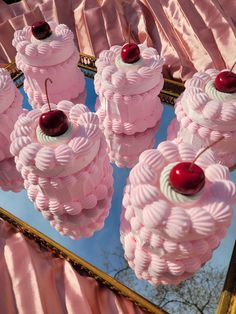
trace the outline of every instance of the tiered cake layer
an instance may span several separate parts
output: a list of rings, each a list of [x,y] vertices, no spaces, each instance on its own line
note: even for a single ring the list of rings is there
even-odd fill
[[[216,248],[226,233],[232,218],[232,205],[236,200],[236,188],[234,183],[229,180],[229,171],[227,167],[215,163],[212,153],[208,151],[199,157],[196,162],[204,171],[206,180],[204,188],[197,194],[189,196],[178,193],[171,188],[169,181],[169,174],[176,162],[187,161],[193,161],[196,155],[196,150],[189,144],[169,142],[162,142],[157,149],[148,150],[141,154],[139,162],[131,171],[127,185],[125,189],[123,201],[124,210],[121,220],[121,240],[124,246],[126,258],[138,277],[149,281],[154,284],[177,284],[184,280],[201,267],[205,262],[211,258],[212,250]]]
[[[55,25],[55,23],[50,23],[52,30],[52,35],[44,40],[37,40],[33,37],[30,26],[25,26],[22,30],[16,31],[14,35],[13,44],[17,50],[16,63],[18,68],[22,70],[25,76],[24,84],[24,88],[29,98],[29,102],[33,108],[39,108],[46,102],[45,79],[49,77],[54,82],[50,87],[50,99],[54,104],[63,99],[74,100],[84,102],[85,94],[85,84],[84,75],[78,67],[79,57],[79,53],[74,43],[74,36],[67,26],[63,24]]]
[[[225,93],[217,91],[214,85],[214,81],[219,71],[210,69],[205,72],[199,72],[194,74],[192,78],[186,81],[185,86],[186,88],[184,92],[179,98],[176,103],[175,111],[179,125],[179,132],[176,134],[179,140],[193,145],[198,149],[214,142],[223,137],[224,139],[212,147],[216,160],[230,168],[236,164],[236,93]]]
[[[123,133],[130,135],[138,132],[142,132],[149,128],[153,128],[161,118],[163,108],[158,96],[163,86],[164,82],[162,74],[162,69],[163,61],[160,57],[155,49],[143,45],[139,45],[141,56],[139,61],[131,64],[125,63],[121,60],[120,55],[122,47],[118,46],[114,46],[107,50],[103,51],[96,62],[97,70],[95,77],[95,91],[99,96],[97,100],[96,107],[100,122],[105,128],[119,134]]]
[[[45,111],[47,106],[24,113],[19,117],[11,136],[12,141],[11,150],[15,157],[17,169],[21,174],[24,179],[24,185],[27,190],[29,198],[34,202],[35,206],[51,223],[58,231],[73,238],[79,238],[83,236],[90,236],[98,229],[102,228],[104,221],[107,216],[111,203],[113,188],[112,168],[106,153],[106,146],[104,137],[100,129],[97,116],[89,111],[87,107],[79,104],[75,106],[72,102],[66,101],[61,101],[57,106],[51,105],[52,109],[56,108],[63,111],[68,116],[69,122],[69,128],[64,134],[54,137],[45,135],[41,130],[38,124],[40,115]]]

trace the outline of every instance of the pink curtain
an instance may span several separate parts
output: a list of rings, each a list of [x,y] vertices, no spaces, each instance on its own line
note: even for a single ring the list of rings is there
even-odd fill
[[[165,76],[184,80],[191,76],[194,72],[212,67],[220,69],[231,67],[236,59],[236,1],[220,0],[116,0],[69,0],[65,1],[57,0],[25,0],[8,6],[0,0],[0,63],[8,61],[14,57],[15,51],[10,45],[14,29],[21,28],[23,24],[30,24],[34,16],[42,14],[45,19],[67,24],[76,34],[80,51],[92,55],[98,56],[101,51],[115,44],[123,44],[127,39],[128,24],[131,24],[132,37],[135,42],[145,42],[149,45],[154,47],[166,58]]]
[[[125,298],[121,296],[116,295],[106,287],[101,286],[92,278],[79,275],[65,259],[53,258],[50,252],[40,250],[39,246],[35,242],[24,237],[21,233],[16,231],[13,227],[0,219],[0,281],[1,285],[0,302],[0,312],[6,314],[25,314],[29,313],[46,314],[61,314],[65,313],[70,314],[80,313],[87,314],[140,314],[144,313],[141,309]]]

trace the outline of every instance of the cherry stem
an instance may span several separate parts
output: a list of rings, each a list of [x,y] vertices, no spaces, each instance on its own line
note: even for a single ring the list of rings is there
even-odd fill
[[[128,30],[128,44],[130,44],[131,31],[131,27],[129,23]]]
[[[233,69],[236,64],[236,60],[230,70],[231,73]]]
[[[51,110],[51,108],[49,100],[48,91],[48,84],[47,86],[48,80],[52,85],[53,81],[49,78],[48,77],[45,81],[44,86],[45,84],[45,91],[48,104],[50,112]]]
[[[197,159],[207,150],[216,144],[221,141],[226,137],[223,136],[216,141],[212,143],[206,147],[201,151],[200,151],[194,159],[189,168],[189,171],[192,171],[192,168]]]

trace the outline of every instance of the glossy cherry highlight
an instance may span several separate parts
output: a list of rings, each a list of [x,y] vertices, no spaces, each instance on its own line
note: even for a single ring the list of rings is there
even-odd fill
[[[179,163],[173,167],[170,173],[169,178],[169,182],[172,188],[177,192],[186,195],[193,195],[197,193],[202,189],[205,184],[205,178],[204,171],[197,165],[190,162],[181,162],[183,163]],[[191,164],[192,166],[190,170],[190,168]]]
[[[215,87],[218,91],[226,93],[235,93],[236,91],[236,74],[233,72],[232,71],[236,63],[236,62],[235,62],[232,68],[228,71],[223,71],[218,74],[215,80]]]
[[[129,23],[128,36],[128,43],[123,46],[121,50],[121,59],[126,63],[133,63],[137,62],[140,58],[140,50],[137,44],[133,43],[130,43],[130,35],[131,31],[130,29],[130,25]]]
[[[126,43],[122,48],[121,52],[121,56],[122,60],[126,63],[133,63],[137,62],[140,58],[140,50],[138,46],[134,43]]]
[[[48,96],[47,84],[48,80],[51,84],[52,82],[53,81],[49,78],[48,77],[45,81],[45,88],[47,100],[49,108],[49,112],[44,112],[40,117],[39,121],[39,125],[41,129],[46,135],[51,136],[58,136],[66,132],[68,128],[68,119],[64,112],[60,110],[51,110],[50,104]]]
[[[171,170],[169,176],[169,183],[173,190],[181,194],[190,196],[194,195],[200,191],[204,187],[205,183],[205,176],[204,172],[201,167],[195,164],[196,160],[207,150],[211,147],[219,142],[225,138],[221,136],[221,138],[214,142],[209,145],[200,152],[195,158],[192,162],[181,162],[175,165]]]
[[[31,30],[34,37],[37,39],[41,40],[47,38],[52,34],[50,26],[46,21],[37,21],[31,26]]]

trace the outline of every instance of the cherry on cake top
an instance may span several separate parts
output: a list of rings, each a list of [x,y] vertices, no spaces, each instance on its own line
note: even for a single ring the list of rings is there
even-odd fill
[[[196,194],[201,191],[205,184],[205,175],[203,169],[196,164],[195,163],[200,156],[207,150],[225,138],[221,136],[221,138],[207,146],[201,151],[200,151],[192,162],[186,162],[184,161],[176,164],[171,170],[169,176],[169,182],[172,189],[178,193],[185,195],[191,196]]]
[[[128,32],[128,43],[127,43],[122,47],[121,52],[121,58],[123,62],[128,63],[132,63],[130,64],[137,62],[140,58],[140,50],[137,44],[133,43],[130,42],[131,28],[129,23]]]
[[[133,43],[128,43],[124,45],[121,50],[121,57],[123,62],[128,63],[133,63],[137,62],[140,58],[140,50],[137,44]]]
[[[169,177],[169,181],[172,188],[177,192],[186,195],[193,195],[197,193],[204,187],[205,183],[205,176],[204,172],[201,167],[197,165],[190,162],[181,162],[174,166],[171,171]]]
[[[236,63],[236,61],[229,71],[223,71],[219,73],[216,77],[215,82],[215,87],[218,91],[226,93],[235,93],[236,91],[236,74],[232,71]]]
[[[41,40],[48,38],[52,33],[50,26],[46,21],[36,21],[38,22],[33,23],[31,27],[31,30],[33,35],[36,39]]]
[[[58,136],[64,134],[67,130],[69,125],[67,116],[66,115],[62,110],[54,109],[56,110],[51,110],[48,94],[48,91],[47,86],[48,80],[52,85],[52,80],[48,77],[45,81],[45,90],[48,104],[49,108],[49,111],[42,113],[39,120],[39,125],[41,129],[46,135],[51,136]]]

